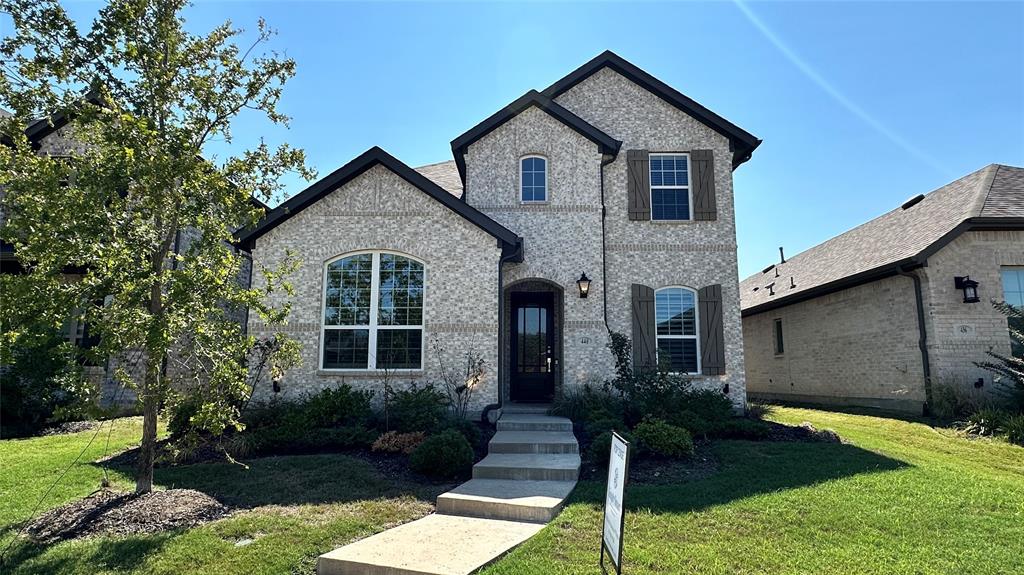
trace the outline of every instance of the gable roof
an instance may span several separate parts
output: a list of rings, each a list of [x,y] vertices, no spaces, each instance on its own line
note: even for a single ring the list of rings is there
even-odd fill
[[[448,161],[431,164],[413,168],[418,172],[457,198],[461,198],[463,191],[463,185],[454,159]]]
[[[761,144],[761,140],[715,113],[611,51],[607,50],[542,91],[545,96],[554,99],[606,67],[613,70],[729,139],[733,158],[732,165],[734,169],[749,160],[754,150]]]
[[[456,197],[426,177],[395,158],[379,147],[374,146],[342,167],[316,182],[267,213],[266,217],[254,228],[242,234],[237,243],[247,249],[252,249],[256,239],[373,167],[379,164],[396,174],[407,182],[499,240],[503,248],[503,254],[510,257],[515,256],[517,251],[521,253],[521,239],[514,233]]]
[[[752,315],[892,275],[900,271],[925,265],[927,258],[964,232],[971,230],[1024,228],[1024,168],[992,164],[933,191],[912,204],[916,198],[889,212],[743,280],[740,285],[742,315]]]
[[[531,90],[518,99],[456,138],[450,143],[462,183],[465,184],[465,154],[469,146],[529,108],[535,106],[573,130],[597,144],[602,153],[616,156],[622,143],[580,118],[547,96],[535,90]]]

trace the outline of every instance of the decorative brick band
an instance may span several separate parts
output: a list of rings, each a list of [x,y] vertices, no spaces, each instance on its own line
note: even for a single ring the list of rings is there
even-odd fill
[[[491,211],[505,212],[512,211],[541,212],[562,213],[599,213],[601,209],[600,206],[586,205],[561,205],[539,204],[497,204],[493,205],[486,205],[474,206],[479,210],[484,212]]]
[[[497,324],[452,323],[437,323],[429,322],[426,327],[427,333],[496,333],[497,329]]]
[[[564,327],[567,329],[602,329],[606,326],[603,321],[582,321],[570,320],[564,322]]]
[[[608,244],[606,250],[610,252],[677,252],[700,253],[716,253],[731,252],[736,250],[735,244],[665,244],[653,243],[651,244]]]
[[[303,322],[289,323],[282,325],[269,326],[261,322],[253,322],[249,324],[249,333],[301,333],[318,332],[321,327],[318,323]]]

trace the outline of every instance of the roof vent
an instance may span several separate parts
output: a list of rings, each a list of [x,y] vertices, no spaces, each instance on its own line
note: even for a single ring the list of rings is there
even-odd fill
[[[776,264],[773,264],[769,266],[762,270],[762,273],[765,274],[774,269],[775,265]]]
[[[922,201],[926,197],[922,194],[913,197],[904,202],[901,206],[902,210],[906,210],[912,207]]]

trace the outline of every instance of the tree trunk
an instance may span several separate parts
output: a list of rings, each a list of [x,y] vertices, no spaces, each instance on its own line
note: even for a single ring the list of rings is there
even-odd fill
[[[135,494],[142,494],[152,492],[159,398],[159,365],[151,355],[146,362],[147,367],[144,386],[142,391],[143,407],[143,433],[138,458]]]

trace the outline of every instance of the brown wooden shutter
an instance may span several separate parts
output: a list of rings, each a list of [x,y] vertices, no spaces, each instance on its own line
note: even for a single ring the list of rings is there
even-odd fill
[[[690,152],[691,174],[694,203],[694,220],[701,221],[712,221],[717,219],[713,154],[711,150],[694,150]]]
[[[702,374],[707,375],[725,375],[725,353],[724,334],[722,316],[722,289],[720,283],[702,288],[699,292],[699,310],[700,316],[699,343],[701,351]]]
[[[638,284],[632,284],[632,330],[633,364],[634,370],[638,372],[653,371],[656,367],[655,303],[654,290],[650,287]]]
[[[627,183],[629,220],[650,220],[650,193],[649,152],[645,150],[627,150]]]

